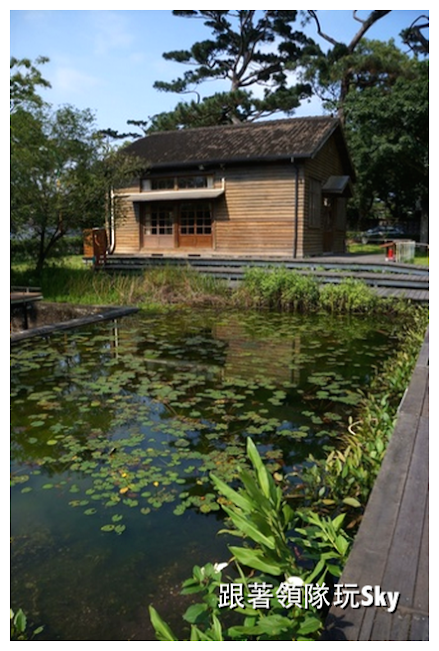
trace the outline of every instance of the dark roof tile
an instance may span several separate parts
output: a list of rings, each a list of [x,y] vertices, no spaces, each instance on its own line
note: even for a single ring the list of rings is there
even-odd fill
[[[174,166],[207,163],[216,163],[238,161],[242,162],[268,159],[296,157],[297,158],[309,158],[315,154],[339,125],[338,119],[331,117],[320,117],[298,118],[248,123],[153,133],[136,141],[127,147],[127,151],[147,160],[152,167]]]

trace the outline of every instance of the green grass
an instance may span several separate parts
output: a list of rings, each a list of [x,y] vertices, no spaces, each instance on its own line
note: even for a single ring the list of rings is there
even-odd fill
[[[108,273],[101,271],[95,272],[92,267],[84,264],[81,256],[72,256],[46,266],[40,276],[36,276],[32,268],[27,264],[14,265],[11,272],[11,286],[27,286],[40,287],[45,301],[63,302],[86,305],[136,305],[140,307],[156,309],[160,307],[181,304],[189,305],[220,304],[229,300],[230,292],[225,282],[199,273],[191,267],[166,266],[151,268],[139,273],[127,272]]]
[[[374,244],[349,243],[347,248],[350,254],[355,254],[382,255],[385,259],[385,253],[383,248],[379,248],[381,246]]]
[[[352,243],[348,245],[348,250],[350,254],[378,255],[382,255],[384,262],[385,258],[385,252],[383,248],[376,244],[370,244]],[[429,255],[422,252],[416,247],[415,258],[414,263],[429,266]]]
[[[25,264],[13,265],[11,272],[11,286],[40,287],[46,301],[86,305],[135,305],[144,309],[167,310],[179,306],[199,306],[206,305],[222,308],[271,308],[294,312],[369,313],[400,310],[396,301],[379,299],[364,282],[347,277],[337,284],[319,285],[317,279],[282,268],[274,269],[248,268],[243,281],[235,290],[230,289],[226,281],[201,273],[189,266],[164,266],[152,267],[140,272],[97,272],[90,266],[85,265],[81,256],[72,256],[46,266],[38,278],[32,268]]]

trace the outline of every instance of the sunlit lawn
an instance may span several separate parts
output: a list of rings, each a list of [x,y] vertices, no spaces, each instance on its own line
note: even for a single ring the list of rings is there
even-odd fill
[[[382,254],[384,261],[385,254],[384,249],[378,244],[372,244],[350,243],[348,246],[349,253],[360,254],[374,255],[378,255]],[[415,264],[425,265],[428,266],[429,264],[429,255],[424,253],[424,251],[417,247],[415,254]]]

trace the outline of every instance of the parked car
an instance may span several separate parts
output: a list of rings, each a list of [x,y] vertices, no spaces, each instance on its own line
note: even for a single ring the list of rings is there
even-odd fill
[[[397,226],[379,226],[370,229],[362,233],[361,240],[363,244],[374,243],[380,243],[385,242],[404,237],[404,231],[401,227]]]

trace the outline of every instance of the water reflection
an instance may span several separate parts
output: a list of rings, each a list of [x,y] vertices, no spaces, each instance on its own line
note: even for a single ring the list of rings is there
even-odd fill
[[[392,325],[361,319],[308,318],[271,314],[225,314],[192,311],[170,316],[134,315],[123,320],[25,342],[12,349],[12,606],[25,608],[31,617],[47,625],[42,640],[101,640],[152,639],[145,607],[153,601],[165,617],[183,609],[175,607],[179,582],[188,575],[193,564],[224,560],[227,542],[214,536],[220,525],[222,514],[208,476],[213,471],[229,482],[236,478],[239,465],[245,465],[245,439],[252,435],[271,470],[282,471],[301,464],[310,454],[323,455],[323,445],[337,445],[337,433],[355,407],[358,388],[365,386],[378,360],[386,360],[393,348]]]

